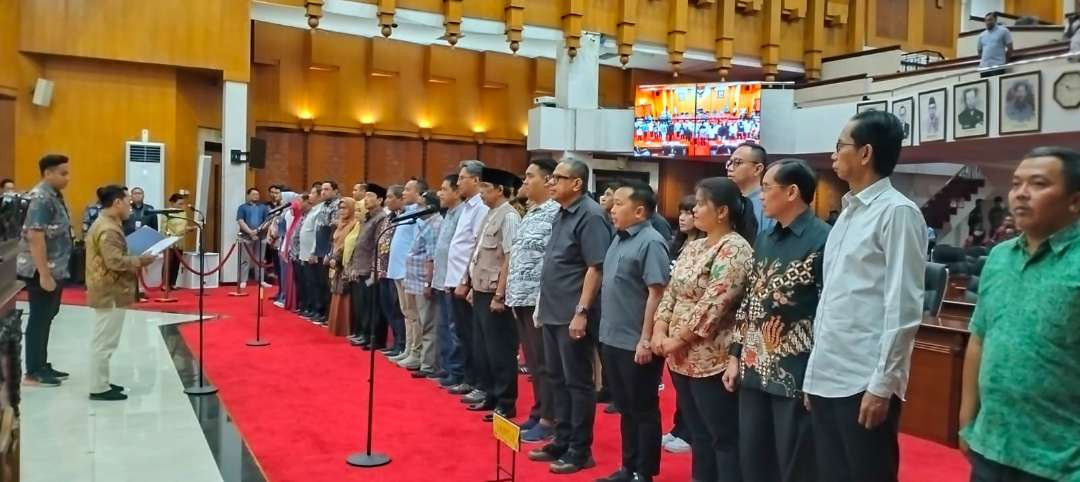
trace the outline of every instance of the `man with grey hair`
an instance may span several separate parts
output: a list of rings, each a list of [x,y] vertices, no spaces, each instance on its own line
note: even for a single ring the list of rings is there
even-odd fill
[[[454,293],[455,329],[461,342],[464,355],[464,382],[449,389],[452,394],[465,395],[463,402],[470,404],[482,403],[488,395],[477,386],[488,386],[489,378],[487,367],[477,366],[476,347],[474,346],[472,309],[466,300],[468,289],[464,284],[467,267],[481,232],[483,220],[489,209],[480,196],[479,183],[485,166],[478,160],[461,161],[458,177],[458,191],[463,200],[457,226],[451,239],[446,266],[445,288]]]
[[[596,397],[593,375],[593,364],[598,334],[599,310],[598,292],[601,283],[603,264],[613,233],[606,214],[596,201],[586,194],[589,178],[589,166],[582,161],[571,159],[557,165],[547,184],[552,197],[561,207],[553,223],[543,262],[537,318],[543,325],[543,344],[551,388],[554,395],[556,427],[554,441],[529,453],[530,460],[550,462],[549,471],[558,474],[569,474],[595,466],[591,453]]]

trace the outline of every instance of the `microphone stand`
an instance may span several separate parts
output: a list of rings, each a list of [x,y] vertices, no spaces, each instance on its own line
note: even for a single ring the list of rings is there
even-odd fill
[[[263,308],[262,304],[263,298],[263,290],[262,281],[265,275],[265,269],[262,264],[265,258],[264,253],[259,253],[261,258],[258,260],[253,260],[257,270],[257,276],[258,284],[256,288],[257,295],[256,298],[256,331],[255,338],[246,342],[246,346],[257,347],[261,347],[270,345],[269,341],[261,339],[261,316],[263,312]],[[262,243],[257,246],[261,252]]]
[[[366,437],[366,451],[352,454],[346,459],[347,465],[364,468],[373,468],[389,464],[391,459],[388,455],[372,451],[373,410],[374,406],[373,402],[375,377],[375,326],[378,315],[379,295],[378,264],[379,259],[378,246],[380,239],[393,228],[397,226],[391,221],[388,226],[378,233],[375,239],[376,252],[372,259],[372,267],[370,277],[374,279],[372,301],[369,308],[369,342],[372,346],[369,355],[368,406]]]
[[[204,318],[205,274],[205,259],[204,226],[206,222],[205,215],[196,209],[192,208],[193,212],[199,214],[202,221],[193,221],[196,225],[198,232],[199,278],[198,311],[199,335],[199,356],[198,385],[185,388],[184,392],[189,395],[195,395],[199,396],[213,394],[218,391],[217,387],[205,383],[204,376],[205,363],[204,362]]]

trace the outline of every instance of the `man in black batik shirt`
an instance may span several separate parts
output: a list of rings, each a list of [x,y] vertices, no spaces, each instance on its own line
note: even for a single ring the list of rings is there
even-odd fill
[[[769,167],[764,176],[762,194],[765,215],[777,220],[777,224],[757,239],[752,264],[748,272],[745,296],[736,314],[736,328],[730,350],[729,367],[724,373],[724,384],[733,392],[741,381],[739,404],[739,435],[740,457],[744,481],[814,481],[812,437],[809,414],[804,406],[802,390],[803,378],[813,341],[813,323],[822,284],[822,257],[830,226],[817,218],[810,208],[817,180],[813,170],[802,160],[784,159]]]

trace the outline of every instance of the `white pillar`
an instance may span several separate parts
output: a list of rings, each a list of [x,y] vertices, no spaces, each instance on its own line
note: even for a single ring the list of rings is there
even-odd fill
[[[246,176],[247,164],[233,164],[230,160],[230,154],[232,150],[248,151],[248,133],[247,129],[248,87],[246,83],[226,81],[223,87],[222,155],[220,188],[219,197],[222,211],[218,214],[221,226],[219,243],[223,257],[236,240],[239,228],[235,221],[237,208],[245,202]],[[220,282],[235,282],[237,277],[235,258],[230,258],[221,271]],[[232,255],[237,257],[239,252]]]
[[[598,109],[600,34],[595,33],[583,33],[581,40],[581,46],[577,51],[576,57],[572,58],[568,55],[564,44],[558,51],[556,62],[556,103],[558,107],[569,109]]]

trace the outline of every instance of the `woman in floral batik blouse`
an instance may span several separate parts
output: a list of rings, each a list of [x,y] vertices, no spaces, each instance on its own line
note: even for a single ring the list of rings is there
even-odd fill
[[[696,187],[696,204],[694,208],[694,224],[706,235],[685,245],[672,273],[671,280],[657,310],[651,345],[655,353],[666,357],[676,391],[679,408],[692,435],[693,480],[739,481],[737,395],[726,390],[722,382],[736,309],[743,295],[747,263],[752,257],[752,245],[757,227],[750,201],[742,196],[737,186],[728,178],[714,177],[702,180]]]

